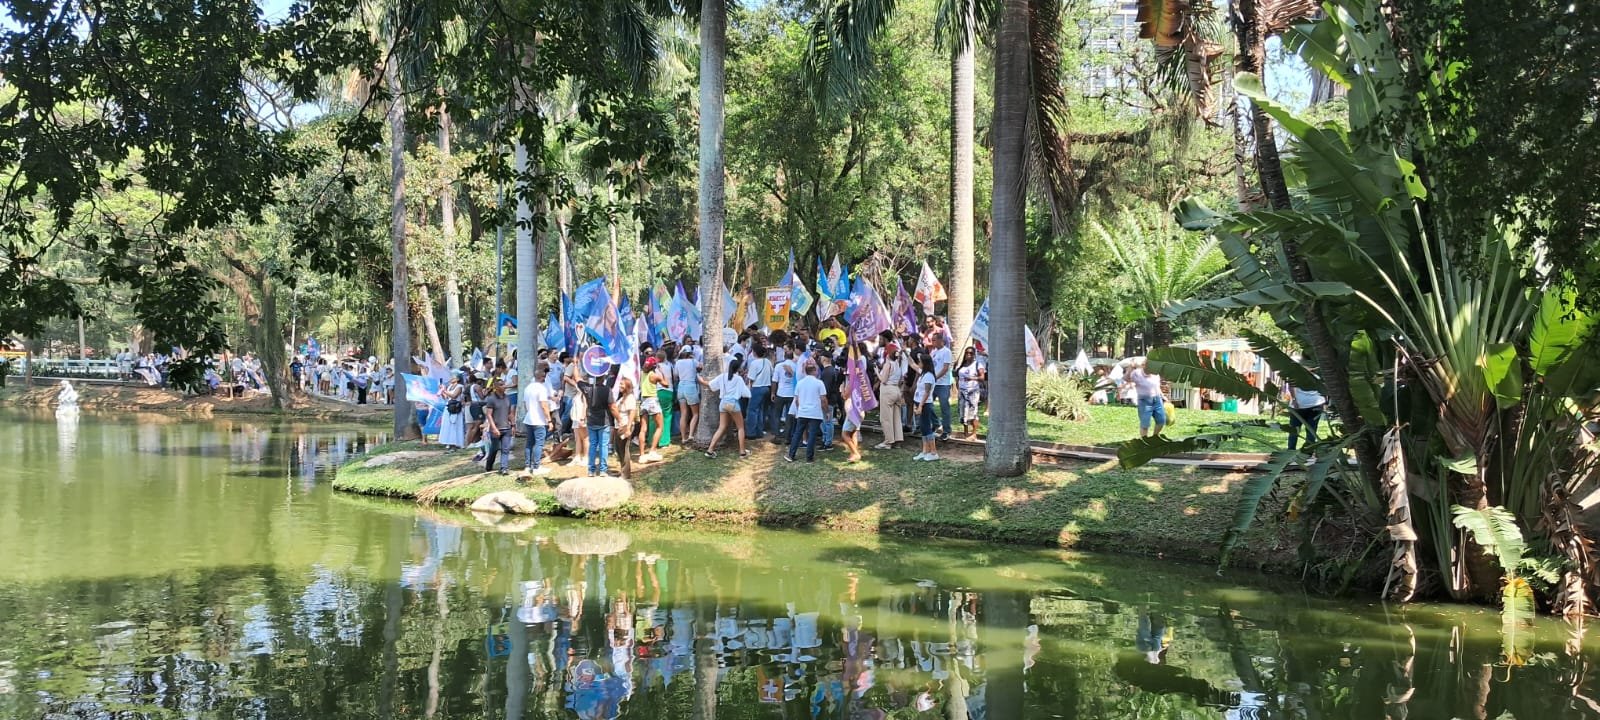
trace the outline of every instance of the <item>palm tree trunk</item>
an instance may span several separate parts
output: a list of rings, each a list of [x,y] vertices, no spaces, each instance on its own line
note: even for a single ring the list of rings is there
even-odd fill
[[[723,323],[721,308],[722,269],[725,214],[724,102],[725,98],[726,18],[726,0],[702,0],[700,27],[700,76],[699,185],[700,281],[698,290],[704,318],[702,339],[704,363],[700,375],[709,382],[721,368]],[[708,443],[714,432],[720,399],[714,391],[702,392],[701,419],[696,440]]]
[[[391,296],[392,316],[391,352],[396,372],[402,372],[411,358],[411,335],[408,298],[408,273],[405,206],[405,148],[404,97],[394,62],[389,62],[385,70],[385,81],[392,98],[387,118],[390,132],[391,194],[392,292]],[[393,409],[393,430],[396,441],[410,438],[414,415],[411,405],[406,400],[405,382],[397,381]]]
[[[1313,301],[1304,306],[1308,340],[1329,398],[1341,421],[1345,433],[1360,436],[1355,445],[1359,468],[1365,481],[1374,489],[1380,488],[1379,453],[1376,439],[1365,432],[1365,424],[1353,400],[1347,363],[1339,342],[1335,340],[1320,305]],[[1250,115],[1254,146],[1254,160],[1262,191],[1270,207],[1275,210],[1291,210],[1292,205],[1270,119],[1260,106],[1251,102]],[[1238,71],[1261,75],[1265,64],[1265,38],[1260,29],[1258,0],[1237,0],[1234,29],[1240,48],[1237,61]],[[1287,235],[1281,235],[1281,241],[1291,278],[1298,284],[1314,280],[1308,264],[1295,240]]]
[[[1152,341],[1151,346],[1154,348],[1163,348],[1172,345],[1172,329],[1170,321],[1158,317],[1152,320]]]
[[[538,262],[533,223],[534,208],[527,198],[528,188],[518,187],[516,203],[517,223],[515,250],[516,259],[517,355],[519,359],[530,359],[519,363],[519,386],[533,382],[532,358],[536,357],[536,344],[538,340]],[[527,177],[533,162],[525,145],[518,143],[515,149],[515,166],[518,178]]]
[[[572,266],[572,258],[567,219],[558,215],[556,219],[558,238],[558,265],[560,292],[570,296],[575,287]],[[563,306],[562,311],[562,322],[568,322],[572,320],[565,317],[565,310]]]
[[[453,183],[445,183],[440,190],[440,206],[446,273],[444,289],[448,339],[450,356],[456,363],[465,359],[458,269],[456,265],[456,213]],[[449,113],[441,111],[439,125],[439,139],[438,146],[443,159],[447,164],[452,157],[451,136],[452,128]]]
[[[991,413],[984,463],[988,472],[1001,477],[1019,476],[1028,470],[1031,461],[1026,421],[1024,312],[1026,272],[1025,214],[1026,210],[1027,127],[1030,86],[1030,10],[1028,0],[1004,0],[995,52],[993,181],[992,212],[993,231],[990,266],[990,339],[994,352],[989,366]]]
[[[974,118],[975,114],[974,3],[968,0],[962,3],[965,16],[961,38],[952,58],[951,137],[951,196],[952,268],[950,294],[947,310],[956,348],[965,347],[974,315],[975,299],[974,190]]]

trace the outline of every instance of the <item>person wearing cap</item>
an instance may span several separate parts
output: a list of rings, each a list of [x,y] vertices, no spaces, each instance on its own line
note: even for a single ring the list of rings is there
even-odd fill
[[[664,427],[663,421],[664,415],[659,397],[659,390],[664,380],[661,375],[659,360],[655,357],[647,357],[644,362],[644,371],[641,383],[642,396],[640,404],[641,419],[646,423],[639,434],[639,460],[644,463],[657,462],[663,458],[654,449],[659,445]],[[653,436],[650,427],[653,423],[654,428]]]

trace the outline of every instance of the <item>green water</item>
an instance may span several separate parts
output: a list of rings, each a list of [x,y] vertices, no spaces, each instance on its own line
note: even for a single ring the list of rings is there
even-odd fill
[[[0,419],[0,718],[1127,718],[1597,718],[1596,646],[1572,626],[1550,620],[1510,643],[1527,665],[1507,667],[1498,616],[1473,608],[1335,603],[1249,578],[1218,579],[1209,570],[1124,558],[925,540],[645,525],[602,528],[542,518],[491,526],[467,513],[419,511],[410,504],[341,496],[328,489],[329,468],[384,436],[364,428],[86,416],[75,424],[4,414]]]

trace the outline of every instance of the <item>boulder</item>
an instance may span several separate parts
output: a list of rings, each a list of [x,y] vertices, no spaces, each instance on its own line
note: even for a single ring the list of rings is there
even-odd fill
[[[477,499],[471,504],[470,509],[475,513],[521,514],[528,515],[538,513],[538,505],[518,491],[506,490],[487,494]]]
[[[555,490],[556,501],[567,509],[594,511],[618,507],[631,499],[632,491],[631,483],[625,479],[609,477],[571,478],[561,483]]]

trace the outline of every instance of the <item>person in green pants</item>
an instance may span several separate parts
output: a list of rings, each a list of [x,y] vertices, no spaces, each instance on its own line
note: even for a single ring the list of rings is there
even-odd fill
[[[651,430],[651,437],[656,439],[656,446],[662,448],[671,446],[674,413],[676,406],[670,372],[671,364],[661,360],[662,355],[654,358],[658,363],[650,378],[656,388],[655,394],[661,409],[660,421],[662,425],[660,430]]]

